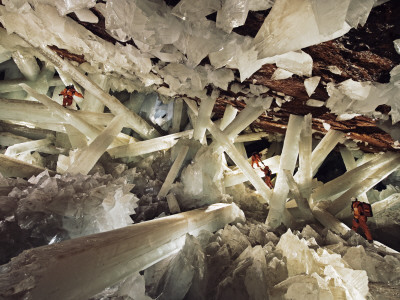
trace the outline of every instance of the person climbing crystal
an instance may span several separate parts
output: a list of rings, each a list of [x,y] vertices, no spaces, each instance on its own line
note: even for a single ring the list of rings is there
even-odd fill
[[[251,164],[254,169],[254,164],[255,164],[258,166],[256,167],[260,167],[259,163],[260,163],[265,166],[261,159],[261,154],[256,152],[254,152],[251,157]]]
[[[264,179],[265,182],[270,189],[273,189],[274,187],[271,181],[272,172],[271,171],[269,167],[267,166],[263,166],[265,167],[261,169],[264,173],[265,176]]]
[[[73,101],[73,96],[77,96],[78,97],[83,98],[83,95],[75,90],[74,85],[68,85],[64,90],[60,92],[59,96],[63,95],[63,107],[70,106],[72,105]]]
[[[363,230],[366,237],[369,242],[372,243],[373,239],[369,229],[367,225],[367,217],[372,217],[372,212],[370,204],[358,201],[356,198],[352,198],[352,200],[351,209],[354,215],[354,217],[352,223],[352,230],[357,231],[360,226],[362,230]]]

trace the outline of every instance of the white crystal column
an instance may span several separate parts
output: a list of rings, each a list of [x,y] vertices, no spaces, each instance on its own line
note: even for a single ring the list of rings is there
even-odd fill
[[[312,153],[311,161],[312,167],[312,176],[316,176],[315,175],[324,160],[337,144],[343,140],[345,136],[345,134],[339,131],[331,130],[329,130],[327,134],[324,137],[319,143]]]
[[[67,170],[66,172],[73,174],[77,174],[80,173],[84,175],[87,175],[96,163],[101,156],[106,150],[116,137],[121,130],[124,124],[125,119],[125,115],[120,115],[115,117],[103,132],[96,137],[87,147],[82,149],[78,156],[73,163]]]
[[[0,174],[6,177],[12,177],[29,178],[34,175],[37,175],[46,170],[45,169],[25,162],[0,154]],[[55,172],[49,171],[50,175],[55,175]]]
[[[204,98],[201,101],[197,119],[195,123],[193,138],[202,142],[206,131],[206,127],[210,119],[210,118],[217,96]]]
[[[172,126],[170,130],[170,133],[176,133],[180,131],[180,126],[182,118],[183,108],[183,100],[180,98],[176,99],[175,99],[174,103],[173,114],[172,122]]]
[[[23,83],[24,83],[28,85],[33,85],[36,83],[28,80],[12,79],[14,80],[4,80],[0,81],[0,93],[7,93],[11,92],[20,91],[22,90],[22,87],[18,84]],[[48,80],[47,84],[50,86],[57,86],[63,83],[59,77],[55,77],[52,79]]]
[[[308,202],[306,198],[303,197],[298,186],[289,170],[284,170],[284,173],[286,177],[287,183],[294,197],[298,207],[301,213],[303,218],[307,220],[311,220],[313,219],[310,207]]]
[[[347,171],[349,171],[357,167],[357,165],[353,156],[350,150],[346,147],[342,147],[340,150],[341,155]],[[366,193],[363,193],[358,196],[358,200],[362,202],[366,202],[369,203],[368,198]]]
[[[266,99],[260,98],[257,99],[254,104],[252,103],[248,104],[231,123],[227,126],[223,132],[230,139],[234,138],[242,131],[254,121],[262,114],[264,113],[267,108],[271,105],[272,99],[271,97],[264,98]]]
[[[181,167],[189,149],[189,147],[187,146],[183,146],[180,151],[173,164],[157,196],[158,198],[162,198],[166,196],[170,189]]]
[[[136,224],[119,229],[69,240],[54,244],[26,250],[11,261],[0,275],[0,296],[39,299],[87,299],[106,288],[118,282],[130,274],[143,270],[174,253],[178,252],[184,245],[186,233],[197,236],[202,229],[213,232],[234,221],[244,221],[244,213],[234,204],[224,204],[218,203],[204,208]],[[28,280],[29,284],[20,284]]]
[[[395,160],[389,161],[382,165],[377,169],[370,173],[367,178],[354,184],[349,190],[333,201],[331,205],[328,210],[334,215],[338,213],[347,206],[350,206],[351,201],[351,197],[357,197],[361,194],[368,191],[370,189],[393,172],[400,167],[400,155]]]
[[[71,125],[66,124],[64,126],[70,142],[73,149],[79,148],[83,148],[87,146],[87,139],[85,135],[83,134],[73,126]]]
[[[341,235],[344,235],[350,231],[350,228],[343,223],[341,222],[337,219],[330,213],[326,211],[326,204],[321,202],[314,207],[313,206],[312,212],[315,218],[324,226],[334,232]]]
[[[312,153],[312,116],[313,115],[309,114],[304,117],[304,121],[300,136],[299,147],[299,165],[297,180],[301,193],[304,198],[309,199],[310,193],[311,193],[312,175],[311,159]]]
[[[179,204],[174,194],[173,193],[169,193],[166,197],[169,209],[171,214],[180,213],[181,211]]]
[[[271,228],[276,228],[282,223],[282,216],[285,209],[285,205],[287,198],[289,188],[286,182],[286,177],[283,170],[288,170],[292,175],[296,165],[299,148],[299,143],[300,133],[302,128],[303,118],[302,116],[290,115],[288,125],[285,136],[280,162],[279,170],[277,176],[273,194],[270,203],[270,208],[266,222]]]
[[[38,123],[66,123],[65,119],[60,119],[57,115],[53,115],[47,107],[41,103],[34,101],[4,99],[0,98],[0,120],[11,120]],[[100,125],[105,126],[110,123],[114,116],[113,114],[107,113],[98,113],[69,110],[67,113],[78,116],[87,122],[93,125]]]
[[[31,81],[35,81],[39,75],[40,69],[35,57],[31,55],[29,55],[17,50],[12,53],[12,57],[14,61],[23,75],[29,80]]]
[[[213,136],[224,149],[224,150],[241,170],[259,193],[260,193],[266,202],[270,200],[271,192],[267,186],[251,166],[247,160],[242,157],[233,144],[221,130],[210,120],[208,121],[207,128]],[[196,116],[198,114],[197,107],[193,101],[186,98],[184,99],[188,106],[193,112]]]
[[[100,131],[96,128],[86,122],[75,114],[71,114],[67,108],[64,108],[45,95],[40,94],[25,84],[21,84],[24,90],[34,97],[36,99],[41,102],[45,105],[53,112],[65,120],[65,121],[73,126],[84,134],[89,138],[92,139],[96,138]]]
[[[188,131],[181,132],[160,137],[149,140],[133,143],[113,148],[108,149],[108,153],[115,158],[125,157],[132,156],[136,156],[151,153],[156,151],[165,150],[170,148],[177,143],[179,138],[187,137],[191,139],[194,130],[186,130]]]
[[[42,140],[38,140],[26,142],[14,145],[7,148],[5,152],[5,155],[10,156],[14,156],[21,153],[34,151],[42,147],[44,147],[49,145],[53,142],[49,139],[40,139]]]
[[[369,177],[371,173],[385,165],[389,162],[393,162],[397,157],[396,153],[386,152],[386,153],[379,155],[375,158],[360,166],[334,179],[327,183],[322,186],[315,189],[311,196],[314,201],[327,200],[331,200],[337,195],[341,195],[353,186],[358,183],[362,183],[365,179]]]
[[[265,132],[256,132],[258,133],[253,133],[240,135],[235,138],[234,141],[235,143],[239,143],[239,142],[243,143],[245,142],[256,141],[260,140],[264,137],[270,136],[269,135],[269,133]]]
[[[245,143],[240,142],[238,143],[234,143],[234,144],[236,148],[242,156],[246,159],[248,159],[246,150],[244,144]]]
[[[68,74],[78,83],[84,88],[89,91],[95,96],[115,114],[124,114],[126,117],[126,122],[131,126],[133,130],[137,132],[144,138],[153,138],[159,136],[159,133],[150,125],[138,115],[127,108],[117,99],[105,92],[95,83],[82,73],[74,66],[66,60],[64,60],[46,46],[41,48],[37,48],[39,52],[47,58],[57,68]],[[24,39],[30,45],[35,48],[34,46]]]
[[[88,111],[102,113],[104,112],[104,107],[105,107],[104,103],[99,100],[98,100],[96,95],[92,94],[90,90],[85,90],[83,104],[81,108],[84,111]],[[107,77],[106,75],[98,74],[90,74],[89,73],[88,78],[89,79],[96,83],[104,92],[108,94],[109,88],[110,88]]]
[[[238,112],[238,110],[231,105],[226,105],[226,106],[223,117],[222,117],[220,125],[220,129],[223,131],[235,118]]]

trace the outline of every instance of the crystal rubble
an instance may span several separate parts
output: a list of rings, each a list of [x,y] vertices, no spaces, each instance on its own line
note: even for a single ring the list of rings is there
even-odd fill
[[[353,186],[362,182],[370,176],[371,172],[375,172],[377,170],[387,169],[391,167],[392,163],[396,160],[398,156],[395,153],[388,152],[379,155],[375,155],[375,158],[354,169],[349,171],[342,175],[332,180],[320,187],[317,187],[313,192],[311,196],[314,202],[322,200],[330,200],[334,199],[337,195],[341,195]]]
[[[348,13],[350,1],[346,1],[337,9],[329,9],[335,5],[335,1],[329,1],[322,3],[310,0],[304,1],[298,1],[294,3],[286,0],[277,0],[254,39],[253,44],[258,52],[258,58],[263,58],[285,53],[290,51],[294,51],[326,41],[334,39],[343,35],[348,32],[355,23],[349,26],[344,17]],[[357,12],[358,7],[364,7],[359,1],[355,2],[353,1],[351,9],[352,19],[357,19],[357,15],[362,19],[369,14],[370,10],[363,9]]]
[[[107,149],[109,147],[123,127],[125,121],[123,114],[115,117],[110,123],[87,147],[80,150],[80,152],[73,163],[69,166],[66,172],[73,174],[82,173],[80,174],[86,175],[88,174],[100,157]]]
[[[108,232],[104,232],[30,250],[24,252],[3,269],[1,276],[4,285],[1,289],[3,297],[11,297],[15,294],[41,298],[46,297],[61,299],[89,297],[107,287],[119,281],[132,273],[146,268],[179,250],[184,245],[186,233],[197,235],[203,229],[213,231],[223,227],[226,223],[243,220],[243,213],[233,204],[216,204],[209,207],[134,225]],[[32,283],[24,287],[19,285],[20,281],[28,280]],[[60,266],[68,266],[63,272],[58,272]],[[80,277],[72,276],[78,272]],[[49,288],[49,282],[55,283]],[[49,258],[53,262],[49,265]],[[30,274],[27,279],[26,274]]]
[[[188,137],[192,137],[193,133],[193,130],[187,130],[185,131],[176,133],[147,140],[116,147],[108,149],[108,153],[115,158],[143,155],[144,154],[151,153],[156,151],[165,150],[170,148],[177,143],[179,138]]]
[[[231,172],[226,172],[224,178],[224,183],[225,187],[229,187],[232,186],[248,181],[248,179],[243,172],[239,169]],[[263,163],[270,168],[272,173],[277,173],[279,166],[280,156],[279,155],[263,160]],[[261,177],[265,177],[265,173],[259,168],[256,169],[257,174]]]
[[[178,174],[179,171],[181,167],[188,152],[189,148],[188,146],[183,146],[171,167],[171,168],[157,196],[157,197],[161,198],[166,196],[170,189],[173,182]]]
[[[285,204],[289,190],[289,188],[286,182],[286,178],[284,170],[288,170],[292,174],[296,165],[299,148],[300,133],[303,125],[304,118],[300,116],[290,115],[288,126],[287,128],[281,156],[280,163],[275,185],[270,203],[270,210],[267,217],[266,223],[272,228],[277,228],[282,222],[288,222],[282,219],[285,208]]]
[[[264,201],[268,202],[270,197],[271,192],[264,182],[261,179],[250,165],[247,160],[242,157],[233,144],[221,130],[210,120],[208,120],[207,128],[212,135],[214,139],[218,141],[218,145],[220,145],[228,155],[241,170],[256,189],[260,193],[264,199]],[[198,113],[196,104],[189,99],[186,98],[184,99],[188,106],[194,113],[197,117]]]

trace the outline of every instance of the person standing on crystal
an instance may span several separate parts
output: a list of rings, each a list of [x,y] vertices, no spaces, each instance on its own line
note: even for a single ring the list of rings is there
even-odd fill
[[[59,96],[63,95],[63,107],[70,106],[72,105],[73,101],[73,96],[77,96],[78,97],[83,98],[83,95],[75,90],[74,85],[68,85],[64,90],[60,92]]]
[[[264,180],[267,185],[270,189],[273,189],[274,187],[271,181],[272,172],[271,171],[269,167],[264,165],[264,168],[260,169],[264,172],[265,175]]]
[[[367,222],[367,216],[372,216],[372,211],[365,208],[369,204],[358,201],[356,198],[352,198],[352,200],[351,209],[354,215],[354,217],[352,223],[352,230],[357,231],[360,226],[363,231],[368,241],[368,242],[372,243],[373,239],[369,229],[366,222]]]
[[[254,152],[251,157],[251,164],[254,169],[254,164],[255,164],[258,166],[256,167],[260,167],[259,163],[260,163],[265,166],[261,159],[261,154],[256,152]]]

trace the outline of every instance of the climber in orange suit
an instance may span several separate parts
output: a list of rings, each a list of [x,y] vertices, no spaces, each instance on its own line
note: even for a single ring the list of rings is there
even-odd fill
[[[270,189],[273,189],[274,187],[271,181],[272,172],[271,171],[269,167],[268,166],[264,166],[264,168],[262,168],[262,172],[263,171],[265,175],[264,180],[267,185]]]
[[[256,152],[254,152],[251,157],[251,164],[254,169],[254,164],[255,164],[258,166],[256,167],[260,167],[259,162],[264,165],[261,159],[261,154]]]
[[[63,95],[63,107],[70,106],[72,105],[73,101],[73,96],[77,96],[78,97],[83,98],[83,95],[75,90],[74,85],[68,85],[59,95],[59,96]]]
[[[368,241],[371,243],[373,242],[373,239],[366,222],[367,222],[367,218],[364,214],[362,203],[356,199],[353,202],[352,200],[351,209],[354,214],[354,217],[352,223],[352,230],[357,231],[360,226],[362,230],[363,230]]]

